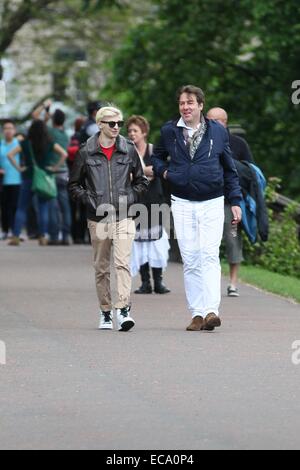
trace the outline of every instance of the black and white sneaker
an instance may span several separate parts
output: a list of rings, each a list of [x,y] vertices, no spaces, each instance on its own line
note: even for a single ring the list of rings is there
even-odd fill
[[[104,312],[100,311],[100,319],[99,330],[113,330],[113,313],[112,311]]]
[[[229,286],[227,290],[227,293],[228,297],[239,297],[239,293],[237,288],[233,286]]]
[[[121,309],[117,309],[117,316],[118,330],[126,332],[130,330],[135,326],[135,322],[131,316],[130,315],[131,306],[128,306]]]

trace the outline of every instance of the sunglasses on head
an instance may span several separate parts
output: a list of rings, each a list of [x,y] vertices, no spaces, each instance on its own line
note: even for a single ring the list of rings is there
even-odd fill
[[[116,127],[116,125],[120,128],[122,128],[124,125],[124,121],[101,121],[101,123],[103,123],[108,124],[111,129],[112,127],[112,129]]]

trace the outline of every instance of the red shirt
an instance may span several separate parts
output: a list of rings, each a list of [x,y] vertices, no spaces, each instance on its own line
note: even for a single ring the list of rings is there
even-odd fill
[[[110,161],[116,149],[116,145],[111,146],[113,147],[107,148],[101,146],[101,149],[102,151],[105,155],[109,161]]]

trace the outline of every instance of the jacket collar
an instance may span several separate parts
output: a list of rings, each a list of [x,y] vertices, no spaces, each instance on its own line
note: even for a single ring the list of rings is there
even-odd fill
[[[190,160],[190,156],[185,142],[183,133],[183,129],[182,127],[178,127],[178,120],[172,122],[172,126],[176,136],[176,145],[180,146],[182,151],[189,160]],[[209,119],[208,119],[204,116],[207,128],[204,138],[205,139],[207,139],[211,134],[211,123]]]
[[[98,154],[101,152],[101,148],[99,142],[100,131],[96,134],[87,140],[87,150],[90,155]],[[118,136],[116,141],[116,145],[117,151],[121,153],[126,154],[128,153],[127,139],[122,136]]]

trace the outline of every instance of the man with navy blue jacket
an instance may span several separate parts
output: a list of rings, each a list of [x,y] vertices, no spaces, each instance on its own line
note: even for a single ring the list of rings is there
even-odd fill
[[[215,121],[206,120],[203,114],[205,96],[202,90],[192,85],[181,87],[178,93],[179,110],[181,117],[179,121],[169,122],[162,127],[160,143],[156,146],[152,159],[155,174],[166,179],[170,184],[172,196],[172,209],[178,242],[184,265],[185,288],[190,311],[192,315],[192,322],[186,330],[190,331],[213,330],[221,325],[219,310],[221,299],[221,270],[219,252],[222,239],[224,222],[224,196],[229,201],[232,208],[232,225],[240,223],[242,214],[240,207],[242,196],[239,180],[229,144],[228,134],[225,128]]]

